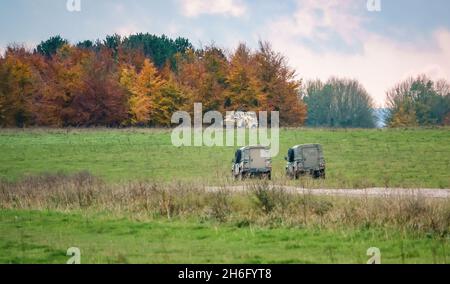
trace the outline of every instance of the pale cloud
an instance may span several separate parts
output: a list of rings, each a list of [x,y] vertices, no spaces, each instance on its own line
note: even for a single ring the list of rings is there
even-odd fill
[[[266,35],[275,48],[286,56],[301,78],[327,80],[330,76],[347,77],[357,79],[364,85],[378,105],[383,105],[386,91],[405,78],[425,73],[434,79],[445,79],[450,81],[450,31],[446,29],[441,29],[434,32],[426,47],[419,44],[405,43],[365,29],[361,23],[365,21],[352,10],[355,1],[343,1],[344,6],[339,6],[339,12],[332,10],[336,2],[318,1],[307,0],[299,3],[298,10],[289,18],[284,17],[278,21],[271,22],[267,28],[268,32]],[[344,53],[322,43],[319,50],[304,44],[299,39],[327,40],[330,33],[338,34],[346,43],[358,43],[360,47],[358,52]],[[318,20],[308,15],[310,11],[323,15]]]
[[[243,16],[246,12],[247,9],[245,4],[240,0],[212,0],[214,1],[206,0],[180,0],[181,7],[183,15],[187,17],[195,17],[199,16],[203,14],[221,14],[229,16],[238,17]]]
[[[286,34],[290,36],[296,36],[306,38],[310,40],[328,40],[332,35],[336,34],[342,38],[345,42],[350,43],[357,37],[363,33],[361,25],[364,20],[355,10],[355,0],[350,0],[297,0],[297,9],[291,17],[284,17],[272,23],[271,29],[275,30],[280,33]]]
[[[171,37],[176,37],[178,35],[179,31],[178,25],[177,24],[172,22],[172,23],[169,24],[167,30],[168,35],[173,36]]]
[[[121,3],[117,3],[113,5],[113,12],[117,14],[122,14],[126,11],[125,6]]]

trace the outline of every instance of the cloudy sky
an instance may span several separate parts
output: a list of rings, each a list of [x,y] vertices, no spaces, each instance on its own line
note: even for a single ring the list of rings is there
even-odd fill
[[[174,37],[180,36],[188,38],[197,46],[213,43],[231,51],[242,41],[255,49],[259,39],[270,41],[275,49],[283,53],[300,78],[327,80],[330,76],[349,77],[360,80],[379,105],[383,104],[385,91],[404,78],[424,72],[433,78],[450,79],[450,0],[368,0],[381,3],[381,11],[369,11],[366,0],[208,0],[81,0],[81,12],[70,12],[67,8],[67,0],[0,0],[0,52],[9,43],[23,43],[30,47],[51,36],[59,34],[73,42],[88,39],[94,40],[115,33],[123,35],[139,32],[168,35]]]

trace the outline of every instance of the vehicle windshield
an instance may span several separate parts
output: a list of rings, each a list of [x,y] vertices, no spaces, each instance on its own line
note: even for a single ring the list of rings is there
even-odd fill
[[[242,159],[242,152],[241,150],[237,150],[235,154],[235,163],[240,163]]]
[[[293,162],[295,161],[295,153],[294,149],[289,149],[288,154],[288,162],[292,163]]]

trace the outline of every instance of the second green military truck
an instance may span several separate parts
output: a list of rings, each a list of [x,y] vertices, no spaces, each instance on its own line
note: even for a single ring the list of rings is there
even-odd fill
[[[268,147],[260,146],[248,146],[238,149],[235,154],[235,157],[232,162],[233,162],[232,169],[232,176],[237,180],[242,180],[246,178],[255,177],[266,178],[270,180],[272,176],[272,161],[270,156],[270,152]]]
[[[286,175],[292,179],[298,179],[302,176],[306,175],[310,175],[316,178],[326,178],[326,166],[322,146],[318,144],[306,144],[304,145],[298,145],[293,147],[288,150],[288,154],[285,158],[287,162],[286,169]]]

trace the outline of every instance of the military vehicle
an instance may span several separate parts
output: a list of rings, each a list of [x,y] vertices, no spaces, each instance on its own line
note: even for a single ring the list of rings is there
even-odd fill
[[[266,178],[270,180],[272,175],[272,161],[270,156],[270,152],[268,147],[260,146],[249,146],[238,149],[236,152],[233,161],[232,172],[232,176],[237,180],[241,180],[246,178],[255,177]]]
[[[297,179],[305,175],[310,175],[316,178],[326,178],[326,166],[322,146],[318,144],[307,144],[305,145],[298,145],[293,147],[289,149],[288,156],[284,158],[287,162],[286,171],[287,176],[293,179]]]
[[[236,112],[229,112],[225,117],[224,123],[225,122],[224,126],[230,123],[233,125],[235,124],[238,128],[247,128],[251,129],[258,128],[258,119],[256,113],[252,112],[245,112],[240,111]]]

